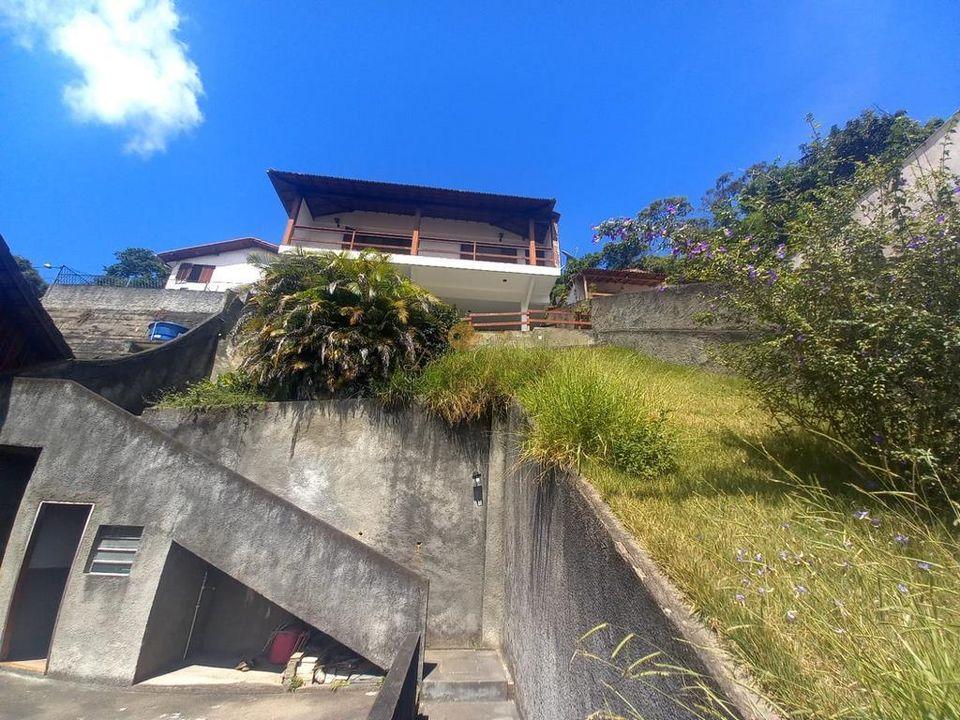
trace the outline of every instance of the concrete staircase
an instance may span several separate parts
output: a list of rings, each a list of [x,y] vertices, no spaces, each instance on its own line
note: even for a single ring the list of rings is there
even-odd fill
[[[131,353],[131,342],[146,341],[148,325],[155,320],[167,320],[191,328],[199,324],[210,315],[205,313],[190,313],[150,310],[126,310],[99,308],[48,307],[47,311],[77,358],[90,359],[122,356]]]
[[[165,320],[193,328],[209,317],[223,310],[226,298],[225,293],[91,285],[65,285],[55,284],[48,289],[41,301],[44,307],[77,357],[81,359],[109,358],[129,354],[131,341],[145,341],[149,323],[157,320]]]
[[[421,695],[421,716],[429,720],[520,720],[513,698],[513,683],[498,652],[494,650],[428,650],[425,654],[424,678]]]

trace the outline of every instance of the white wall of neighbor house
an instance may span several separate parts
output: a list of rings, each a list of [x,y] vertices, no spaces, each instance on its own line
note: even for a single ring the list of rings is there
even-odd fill
[[[915,187],[933,172],[944,171],[960,182],[960,111],[949,119],[923,143],[910,154],[902,165],[902,177],[908,189]],[[874,205],[880,197],[881,189],[878,188],[868,193],[864,198],[856,215],[859,220],[871,217],[875,211]]]
[[[942,168],[955,176],[960,176],[960,111],[953,116],[924,143],[908,157],[904,167],[904,177],[908,183],[914,183],[926,173]]]
[[[251,254],[268,259],[275,256],[271,253],[259,252],[243,249],[185,259],[171,263],[172,270],[166,284],[166,289],[177,289],[222,291],[231,289],[257,281],[261,275],[260,269],[249,262]],[[207,282],[191,282],[177,279],[179,268],[184,264],[213,266],[212,278]]]

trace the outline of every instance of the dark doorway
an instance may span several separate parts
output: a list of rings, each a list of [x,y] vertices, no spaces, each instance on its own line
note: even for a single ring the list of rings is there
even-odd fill
[[[0,446],[0,562],[3,558],[5,550],[22,498],[40,452],[36,449],[7,446]]]
[[[43,660],[47,657],[65,587],[92,505],[43,502],[40,508],[18,579],[8,618],[1,658],[10,661]]]

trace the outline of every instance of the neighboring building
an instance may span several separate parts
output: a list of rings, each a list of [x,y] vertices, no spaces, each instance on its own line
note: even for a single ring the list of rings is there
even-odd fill
[[[571,284],[566,303],[572,305],[597,297],[639,292],[655,288],[665,283],[665,276],[645,270],[634,269],[609,270],[594,268],[588,268],[578,273],[571,278]]]
[[[0,236],[0,373],[12,371],[24,366],[72,358],[73,354],[60,332],[40,305],[35,293],[23,277],[2,236]]]
[[[250,262],[250,255],[266,258],[278,252],[277,245],[252,237],[244,237],[236,239],[177,249],[158,253],[158,257],[173,268],[166,284],[166,289],[179,289],[224,291],[254,282],[260,278],[260,270]]]
[[[365,248],[383,252],[415,282],[466,312],[523,312],[531,308],[547,308],[550,291],[560,273],[558,219],[553,200],[329,177],[269,170],[269,176],[289,217],[279,252],[302,250],[357,253]]]

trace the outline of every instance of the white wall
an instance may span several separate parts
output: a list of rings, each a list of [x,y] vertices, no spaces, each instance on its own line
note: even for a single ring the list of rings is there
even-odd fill
[[[274,257],[271,253],[254,251],[243,249],[186,259],[172,264],[172,272],[166,283],[166,289],[180,289],[222,291],[231,289],[257,281],[261,276],[260,270],[248,261],[251,254],[264,258]],[[196,283],[177,281],[176,276],[182,262],[197,265],[213,265],[214,269],[210,283]]]
[[[922,144],[908,156],[903,165],[902,176],[907,188],[913,188],[932,172],[942,170],[960,181],[960,111],[950,118]],[[880,198],[881,190],[876,188],[865,196],[855,216],[861,220],[871,217],[874,211],[874,206]]]

